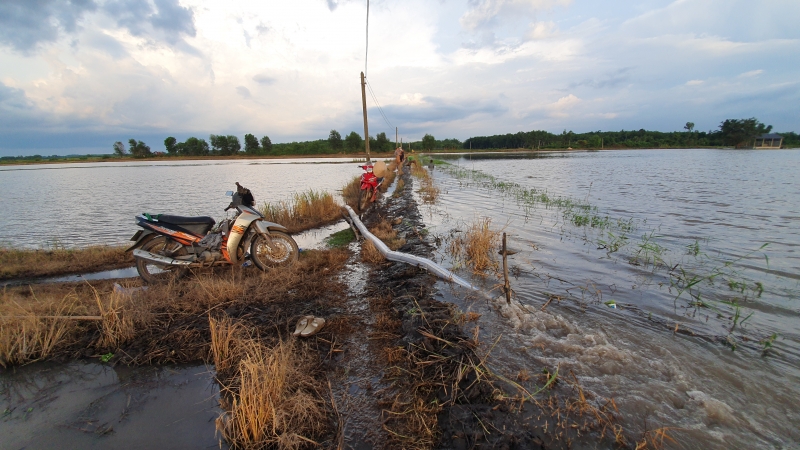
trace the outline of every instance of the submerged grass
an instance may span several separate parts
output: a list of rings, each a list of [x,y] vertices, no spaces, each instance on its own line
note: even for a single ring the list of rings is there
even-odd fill
[[[422,164],[413,164],[411,167],[411,172],[414,177],[420,180],[420,187],[418,191],[424,203],[430,204],[435,203],[440,192],[438,188],[434,185],[433,178],[428,170]]]
[[[482,217],[467,226],[464,232],[453,236],[448,247],[448,251],[457,263],[469,267],[475,274],[484,275],[489,271],[498,271],[499,263],[496,253],[500,238],[500,231],[491,229],[491,218]]]
[[[311,190],[301,193],[295,193],[290,200],[273,203],[264,203],[260,209],[266,220],[283,225],[292,233],[325,225],[339,219],[341,207],[330,193]]]
[[[335,233],[334,233],[324,240],[329,248],[338,248],[347,246],[351,242],[355,240],[355,234],[351,228],[348,228]]]
[[[124,251],[124,247],[100,246],[94,246],[77,249],[56,246],[52,248],[31,250],[23,249],[0,248],[0,280],[19,278],[27,278],[99,271],[131,266],[134,262],[132,255]]]

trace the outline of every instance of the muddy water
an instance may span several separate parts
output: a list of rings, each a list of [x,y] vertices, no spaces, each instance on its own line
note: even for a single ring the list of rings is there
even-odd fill
[[[218,406],[218,387],[213,379],[213,370],[203,366],[155,367],[131,368],[78,361],[64,365],[36,364],[0,372],[0,449],[31,448],[108,448],[131,449],[156,448],[220,448],[214,422],[220,413]]]
[[[651,150],[519,155],[466,155],[449,163],[483,173],[476,177],[437,168],[433,175],[442,192],[436,205],[421,208],[429,227],[442,243],[438,256],[447,265],[458,267],[445,250],[450,239],[479,217],[490,217],[494,228],[504,228],[517,255],[509,256],[515,300],[510,307],[504,301],[487,302],[440,285],[443,299],[484,314],[480,321],[484,342],[501,341],[491,352],[494,368],[512,377],[522,369],[534,374],[556,366],[563,375],[573,370],[584,387],[599,395],[614,398],[622,413],[622,424],[632,437],[661,426],[676,427],[670,434],[682,448],[796,448],[800,443],[800,348],[798,288],[800,232],[800,152],[664,151]],[[560,197],[591,205],[594,216],[609,218],[607,226],[578,225],[562,206],[521,201],[516,191],[535,188],[553,198]],[[679,292],[680,273],[705,280],[694,286],[696,297]],[[611,240],[608,234],[625,237],[613,253],[602,244]],[[472,278],[489,290],[497,283],[496,278]]]
[[[61,245],[69,247],[96,244],[124,244],[136,230],[134,216],[143,212],[192,216],[208,215],[218,220],[225,216],[224,209],[230,201],[223,193],[235,188],[234,181],[251,189],[258,204],[287,200],[294,193],[311,189],[338,194],[343,186],[362,171],[354,163],[341,159],[236,160],[109,163],[38,165],[0,168],[0,204],[4,213],[0,216],[0,245],[34,247]]]

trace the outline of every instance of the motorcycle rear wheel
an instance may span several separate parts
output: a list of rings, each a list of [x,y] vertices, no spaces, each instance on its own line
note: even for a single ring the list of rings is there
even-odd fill
[[[178,279],[184,276],[188,272],[187,268],[171,266],[153,263],[136,257],[136,265],[137,271],[142,279],[149,284],[154,284],[174,279]],[[182,244],[168,239],[164,236],[158,236],[142,245],[141,249],[145,251],[159,255],[170,257],[184,256],[188,254],[187,250]]]
[[[359,210],[363,212],[368,206],[373,195],[373,188],[370,188],[362,190],[359,199]]]
[[[257,235],[252,242],[250,252],[251,258],[257,267],[263,271],[267,270],[268,268],[292,264],[297,261],[299,254],[299,249],[296,243],[292,237],[285,233],[271,230],[269,234],[273,245],[269,245],[263,236]]]

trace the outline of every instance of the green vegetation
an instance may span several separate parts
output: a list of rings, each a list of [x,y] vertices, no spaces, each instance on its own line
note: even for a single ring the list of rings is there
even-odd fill
[[[325,239],[325,240],[329,248],[337,248],[347,246],[351,242],[355,240],[355,234],[351,228],[348,228],[341,231],[335,233]]]
[[[747,119],[727,119],[719,125],[719,129],[706,132],[694,130],[695,123],[687,122],[683,129],[687,131],[665,132],[641,130],[621,131],[599,131],[580,133],[565,130],[560,134],[554,134],[547,131],[537,130],[512,134],[470,137],[463,144],[463,149],[481,150],[486,149],[522,149],[607,148],[683,148],[733,146],[737,147],[751,147],[756,136],[770,132],[773,127],[759,122],[755,117]],[[784,138],[784,147],[800,147],[800,138],[796,132],[781,133]]]
[[[683,126],[684,131],[664,132],[643,130],[599,131],[580,133],[565,130],[559,134],[538,130],[497,135],[471,137],[463,142],[455,138],[438,140],[432,134],[425,134],[421,141],[405,142],[403,148],[415,150],[471,150],[476,151],[506,149],[557,149],[686,148],[734,146],[738,148],[747,148],[753,145],[755,137],[771,131],[773,126],[763,124],[755,118],[743,119],[728,119],[720,123],[718,130],[696,131],[694,122],[688,122]],[[144,158],[167,156],[195,157],[200,156],[231,156],[238,155],[261,156],[325,155],[365,152],[364,138],[357,132],[352,130],[345,138],[333,128],[326,139],[273,144],[267,135],[258,140],[254,134],[244,134],[244,149],[236,135],[210,135],[209,141],[191,136],[182,143],[170,135],[164,141],[164,151],[153,151],[144,142],[133,139],[129,140],[129,151],[120,140],[112,146],[113,153],[105,155],[34,156],[0,157],[0,163],[34,163],[52,161],[85,161],[127,157]],[[370,136],[370,149],[372,153],[391,153],[395,147],[384,131],[374,137]],[[800,135],[795,132],[779,133],[784,137],[783,148],[800,148]]]

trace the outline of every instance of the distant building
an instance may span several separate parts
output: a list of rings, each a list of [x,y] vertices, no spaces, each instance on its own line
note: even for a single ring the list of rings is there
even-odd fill
[[[776,134],[764,134],[756,138],[754,146],[754,149],[776,149],[781,147],[783,139],[782,135]]]

